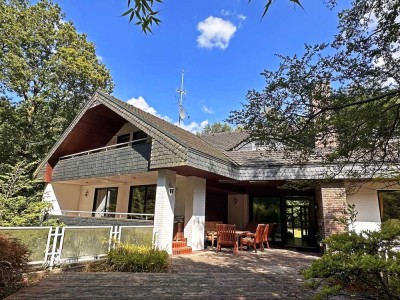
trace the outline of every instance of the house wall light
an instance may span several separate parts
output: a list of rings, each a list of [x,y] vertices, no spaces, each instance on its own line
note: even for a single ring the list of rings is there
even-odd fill
[[[168,190],[168,192],[169,196],[173,196],[175,193],[175,189],[170,183]]]

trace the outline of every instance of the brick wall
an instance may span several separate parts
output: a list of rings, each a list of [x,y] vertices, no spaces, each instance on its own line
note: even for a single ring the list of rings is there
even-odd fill
[[[319,189],[319,197],[320,215],[322,218],[322,227],[324,238],[332,234],[337,233],[343,232],[346,230],[345,226],[336,221],[335,222],[335,217],[339,217],[342,216],[343,210],[347,208],[346,194],[346,190],[343,182],[337,182],[333,183],[326,183],[321,185]]]

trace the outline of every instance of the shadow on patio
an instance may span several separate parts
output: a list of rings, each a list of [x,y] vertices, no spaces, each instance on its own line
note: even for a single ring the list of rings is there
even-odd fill
[[[248,299],[309,299],[312,295],[311,291],[304,287],[302,277],[299,273],[301,269],[310,265],[317,257],[316,255],[277,249],[270,249],[263,252],[241,251],[235,257],[230,250],[223,248],[223,252],[217,253],[213,251],[201,251],[190,255],[172,256],[172,273],[89,273],[69,272],[51,275],[43,280],[37,285],[25,288],[8,299],[92,299],[96,298],[107,299]]]

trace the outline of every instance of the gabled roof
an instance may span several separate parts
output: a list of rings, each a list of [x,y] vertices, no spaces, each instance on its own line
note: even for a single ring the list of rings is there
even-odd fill
[[[137,126],[141,129],[146,132],[156,140],[174,151],[177,155],[181,154],[182,159],[187,159],[187,151],[190,150],[203,153],[203,154],[230,164],[235,164],[227,155],[210,144],[201,139],[200,137],[157,117],[127,103],[109,95],[101,91],[97,91],[82,109],[74,120],[58,140],[41,163],[35,172],[35,177],[40,171],[43,172],[47,162],[53,157],[57,150],[79,122],[88,110],[97,104],[102,104],[130,122],[133,120],[138,122]]]
[[[334,163],[328,164],[322,161],[318,156],[312,157],[305,164],[285,155],[282,151],[272,150],[249,151],[250,149],[246,144],[250,135],[246,132],[219,133],[208,135],[195,135],[179,127],[113,97],[101,91],[97,91],[82,109],[74,120],[49,152],[36,171],[34,176],[44,173],[46,166],[57,167],[58,158],[63,155],[78,152],[74,144],[78,141],[82,143],[86,149],[92,146],[94,140],[100,148],[106,143],[105,139],[115,134],[122,125],[129,122],[152,137],[150,165],[149,169],[156,169],[185,166],[237,180],[276,180],[325,178],[327,169],[334,167]],[[98,130],[99,122],[104,124],[103,137],[91,140],[94,131]],[[340,178],[352,177],[352,169],[350,168],[344,174],[340,174]],[[356,166],[360,169],[364,166]]]
[[[98,97],[97,99],[101,98],[106,101],[111,101],[119,106],[128,112],[132,114],[158,129],[162,133],[166,135],[180,144],[188,148],[194,149],[208,155],[227,161],[231,161],[226,155],[217,149],[213,146],[203,140],[198,136],[164,120],[116,98],[109,95],[101,91],[97,91]]]

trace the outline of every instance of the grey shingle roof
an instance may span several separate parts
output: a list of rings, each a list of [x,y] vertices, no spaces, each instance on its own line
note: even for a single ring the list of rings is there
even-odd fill
[[[226,151],[225,154],[229,156],[235,163],[241,166],[258,167],[256,166],[263,167],[271,165],[286,165],[318,163],[322,163],[321,157],[313,156],[309,156],[306,161],[301,161],[296,153],[288,153],[284,151],[272,150],[265,150],[241,151]]]
[[[96,93],[75,119],[50,151],[38,168],[35,174],[42,174],[46,164],[68,134],[76,125],[85,111],[96,102],[101,103],[127,119],[141,124],[139,128],[147,129],[150,135],[154,138],[154,142],[161,143],[160,147],[168,146],[171,151],[165,155],[179,155],[179,159],[171,162],[168,166],[188,165],[229,177],[236,177],[235,172],[241,167],[254,169],[274,167],[274,165],[294,165],[300,163],[292,157],[288,157],[283,151],[270,151],[266,150],[248,151],[251,147],[237,147],[247,141],[249,137],[249,132],[243,132],[218,133],[199,136],[191,133],[156,116],[150,114],[125,102],[98,90]],[[157,168],[164,168],[163,161]],[[190,161],[189,157],[193,156],[196,161]],[[313,159],[307,162],[309,163],[318,162]],[[154,150],[156,157],[159,157],[158,152]]]
[[[225,152],[229,157],[239,165],[244,166],[262,166],[274,164],[283,164],[290,163],[290,158],[284,156],[283,152],[271,151],[260,150],[258,151],[231,151]]]
[[[204,134],[200,135],[200,138],[220,150],[228,151],[232,149],[233,149],[244,141],[249,137],[249,133],[244,131],[242,132],[227,132],[208,134]]]

